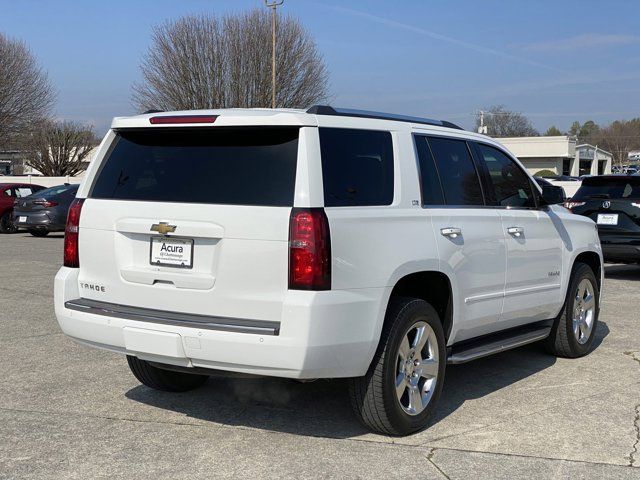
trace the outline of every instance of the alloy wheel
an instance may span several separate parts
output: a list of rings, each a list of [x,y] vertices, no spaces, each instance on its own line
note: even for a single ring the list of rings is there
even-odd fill
[[[573,306],[574,308],[572,322],[574,335],[578,344],[585,344],[590,338],[594,324],[596,303],[595,304],[594,288],[590,280],[585,278],[580,281],[577,288]]]
[[[439,355],[437,339],[432,327],[423,321],[418,321],[408,329],[403,337],[398,350],[396,365],[396,379],[395,383],[397,399],[405,413],[413,416],[421,413],[427,406],[435,390],[439,368]]]

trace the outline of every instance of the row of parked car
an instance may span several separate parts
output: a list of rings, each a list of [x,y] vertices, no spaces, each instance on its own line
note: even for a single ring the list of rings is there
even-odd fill
[[[612,173],[616,174],[635,175],[640,175],[640,166],[636,165],[630,165],[628,166],[621,166],[623,167],[613,166],[612,169]]]
[[[38,185],[14,183],[0,183],[0,233],[13,233],[21,229],[26,230],[33,235],[39,237],[46,236],[51,232],[64,231],[69,208],[77,192],[79,185],[75,184],[65,184],[48,188]]]

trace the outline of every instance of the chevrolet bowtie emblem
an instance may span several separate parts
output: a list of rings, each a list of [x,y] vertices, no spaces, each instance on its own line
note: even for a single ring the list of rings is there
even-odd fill
[[[161,223],[154,224],[152,225],[150,230],[153,231],[157,232],[163,235],[165,235],[168,233],[176,232],[175,231],[177,227],[174,225],[170,225],[166,222],[159,222]]]

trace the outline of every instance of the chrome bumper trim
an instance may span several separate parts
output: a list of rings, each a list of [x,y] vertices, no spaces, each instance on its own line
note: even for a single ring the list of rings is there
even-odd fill
[[[220,317],[174,312],[152,309],[129,306],[82,298],[65,302],[65,308],[93,314],[139,321],[194,328],[225,331],[239,333],[246,333],[275,336],[279,335],[280,322]]]

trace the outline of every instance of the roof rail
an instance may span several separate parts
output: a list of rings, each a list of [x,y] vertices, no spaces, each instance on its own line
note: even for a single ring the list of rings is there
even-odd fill
[[[337,108],[325,105],[314,105],[307,109],[305,113],[320,115],[342,116],[377,119],[399,121],[439,126],[463,130],[460,126],[447,121],[418,117],[371,111],[359,110],[355,109]]]

